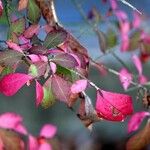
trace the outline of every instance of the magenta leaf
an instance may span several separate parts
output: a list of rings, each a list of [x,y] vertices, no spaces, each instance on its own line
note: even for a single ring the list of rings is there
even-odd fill
[[[133,110],[132,99],[130,96],[123,94],[108,92],[101,90],[100,92],[98,89],[97,93],[96,108],[97,113],[100,118],[103,118],[107,120],[114,121],[123,121],[126,117],[128,115],[132,114]]]
[[[70,91],[71,83],[60,77],[56,75],[53,75],[52,80],[52,90],[56,98],[59,100],[67,103],[70,97]]]
[[[125,68],[122,68],[119,73],[120,73],[119,76],[119,78],[124,89],[127,90],[130,85],[130,84],[132,80],[132,74],[128,72],[129,71]]]
[[[87,86],[87,82],[88,84],[87,80],[83,79],[81,80],[79,80],[74,83],[71,87],[71,92],[74,93],[79,93],[85,90]]]
[[[0,17],[2,15],[3,11],[3,4],[1,0],[0,1]]]
[[[28,39],[33,37],[34,34],[38,34],[40,27],[40,25],[36,24],[34,24],[30,26],[25,30],[24,34],[23,32],[24,37]]]
[[[43,88],[37,80],[36,81],[36,106],[38,107],[42,101],[43,97],[44,97],[44,93]]]
[[[138,112],[134,114],[133,114],[128,123],[128,133],[132,132],[138,129],[140,125],[144,119],[145,117],[150,116],[150,113],[149,112],[141,111],[143,112]]]
[[[47,138],[51,138],[54,137],[57,131],[57,130],[56,126],[49,124],[45,124],[42,128],[40,132],[40,136]]]
[[[13,73],[9,74],[3,77],[0,81],[0,92],[7,96],[11,96],[15,94],[16,94],[17,91],[25,84],[30,80],[32,79],[32,76],[26,74],[20,73]]]
[[[78,63],[76,59],[71,55],[67,53],[62,53],[57,55],[51,60],[54,62],[57,64],[58,64],[64,67],[70,68],[74,68],[79,65],[78,64]]]
[[[137,55],[133,55],[132,58],[132,60],[140,76],[141,74],[142,76],[142,65],[141,61]]]

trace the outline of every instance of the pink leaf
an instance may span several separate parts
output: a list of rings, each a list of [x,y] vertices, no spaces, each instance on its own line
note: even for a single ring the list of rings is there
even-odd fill
[[[44,95],[43,88],[37,80],[36,81],[36,106],[38,107],[42,101]]]
[[[79,93],[85,90],[87,86],[87,82],[88,84],[87,80],[81,79],[83,80],[79,80],[74,83],[71,87],[71,92],[75,94],[75,93]]]
[[[25,135],[28,133],[26,127],[25,129],[25,125],[24,127],[21,123],[17,125],[14,130]]]
[[[57,69],[57,67],[55,63],[51,62],[50,63],[50,67],[52,71],[53,74],[55,74]]]
[[[2,15],[3,11],[3,4],[1,0],[0,1],[0,17]]]
[[[150,116],[150,113],[149,112],[141,111],[143,112],[138,112],[133,115],[132,116],[128,123],[128,133],[132,132],[138,129],[141,123],[145,117]]]
[[[133,110],[132,102],[132,98],[129,96],[124,94],[120,94],[116,93],[108,92],[102,90],[97,92],[96,109],[98,116],[107,120],[114,121],[123,121],[127,115],[128,115],[132,114]]]
[[[134,11],[133,14],[133,18],[134,16],[132,24],[133,26],[133,28],[138,28],[139,27],[141,23],[141,19],[138,13]]]
[[[110,3],[113,10],[117,9],[118,6],[116,0],[110,0]]]
[[[38,55],[34,54],[32,54],[28,55],[28,56],[34,64],[35,61],[36,62],[41,61],[41,59]]]
[[[17,91],[25,84],[30,80],[32,79],[32,76],[26,74],[20,73],[12,73],[10,74],[9,74],[3,77],[0,81],[0,92],[1,92],[7,96],[11,96],[15,94],[16,94]]]
[[[13,42],[9,40],[10,41],[6,41],[7,44],[9,48],[10,48],[19,52],[23,53],[22,48],[20,46]]]
[[[6,113],[5,113],[1,115],[0,116],[0,127],[2,128],[15,129],[19,123],[20,124],[22,121],[22,117],[20,115],[13,113],[8,112]]]
[[[119,78],[124,89],[127,90],[130,85],[130,84],[132,80],[132,74],[128,72],[129,71],[125,68],[122,68],[119,73],[120,73],[119,76]]]
[[[147,77],[143,75],[140,75],[138,79],[140,84],[146,84],[148,81]]]
[[[38,33],[40,28],[40,25],[36,24],[32,25],[26,29],[24,33],[24,37],[28,39],[33,37],[33,35]]]
[[[42,128],[40,132],[40,136],[47,138],[50,138],[54,137],[57,131],[57,128],[53,125],[49,124],[45,124]]]
[[[45,142],[43,143],[39,146],[38,150],[52,150],[52,149],[51,145]]]
[[[29,139],[28,148],[30,150],[38,150],[38,146],[39,148],[38,143],[38,142],[36,138],[31,135],[29,135]]]
[[[137,55],[133,55],[132,58],[132,60],[135,66],[138,71],[139,75],[142,75],[142,65],[141,61]]]

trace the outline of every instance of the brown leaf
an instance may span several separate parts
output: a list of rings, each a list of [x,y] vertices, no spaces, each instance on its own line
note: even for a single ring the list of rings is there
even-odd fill
[[[57,75],[54,75],[52,78],[52,90],[54,94],[57,99],[66,103],[68,103],[68,102],[70,95],[70,89],[71,85],[69,81],[66,81],[66,80],[62,78]]]
[[[3,148],[6,150],[24,150],[24,148],[25,144],[19,135],[19,134],[16,133],[12,131],[4,129],[0,129],[0,138],[4,146]]]
[[[150,143],[150,121],[148,121],[145,127],[143,128],[145,129],[143,129],[129,139],[126,146],[127,150],[142,150],[146,148]]]
[[[20,0],[18,6],[18,11],[20,11],[26,8],[28,4],[28,0]]]

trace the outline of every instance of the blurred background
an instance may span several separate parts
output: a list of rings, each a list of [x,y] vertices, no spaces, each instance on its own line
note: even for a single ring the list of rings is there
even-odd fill
[[[62,149],[67,150],[72,150],[76,149],[81,150],[117,149],[124,149],[125,140],[126,141],[130,135],[127,135],[127,120],[124,122],[118,122],[102,121],[94,124],[92,132],[85,128],[81,122],[72,111],[67,108],[64,103],[57,102],[54,106],[47,109],[39,108],[35,108],[35,85],[28,87],[24,87],[15,95],[11,97],[6,97],[0,94],[0,113],[8,112],[14,112],[18,113],[22,115],[24,119],[24,123],[28,130],[34,135],[38,135],[40,129],[44,123],[51,123],[57,126],[58,130],[57,136],[62,142]],[[55,0],[56,11],[60,22],[64,27],[68,30],[86,47],[88,51],[90,56],[94,59],[102,55],[99,46],[98,40],[95,34],[92,30],[90,26],[85,22],[72,1],[73,0]],[[104,77],[100,72],[93,68],[91,68],[89,78],[95,83],[102,89],[115,92],[124,93],[124,91],[117,76],[113,75],[109,73]],[[104,4],[99,0],[78,0],[79,3],[83,3],[83,8],[86,15],[95,6],[103,16],[106,12],[110,6],[109,3]],[[150,13],[150,1],[148,0],[138,1],[140,0],[128,0],[129,4],[130,3],[143,13],[148,15],[149,17]],[[112,68],[119,71],[122,67],[120,63],[110,54],[101,57],[99,61]],[[136,70],[130,58],[131,58],[133,52],[128,52],[121,54],[119,48],[114,51],[120,58],[124,60],[131,70],[136,74]],[[136,99],[137,90],[126,93],[131,95],[134,101],[135,111],[143,110],[141,102],[137,102]],[[132,9],[125,5],[120,2],[119,7],[125,11],[129,16],[130,19],[132,19]],[[5,28],[5,25],[1,25],[0,28],[1,30],[0,39],[4,40],[6,36],[7,28]],[[149,61],[143,65],[144,74],[150,79],[149,70]],[[87,92],[93,101],[93,105],[95,102],[95,98],[96,94],[94,90],[90,89]],[[106,26],[103,23],[100,25],[100,29],[105,31]],[[44,36],[41,32],[41,38]]]

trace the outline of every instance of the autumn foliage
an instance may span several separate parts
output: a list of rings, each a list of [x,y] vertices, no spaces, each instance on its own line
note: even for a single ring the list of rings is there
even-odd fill
[[[125,11],[119,8],[118,1],[114,0],[107,1],[103,1],[105,7],[105,3],[109,3],[110,8],[108,10],[106,16],[101,16],[95,7],[85,16],[81,14],[96,34],[99,42],[101,52],[105,55],[109,51],[118,45],[121,52],[123,53],[132,51],[138,49],[140,49],[139,55],[135,54],[131,55],[131,60],[137,71],[137,76],[135,77],[131,70],[129,70],[123,62],[119,60],[117,56],[112,52],[118,60],[123,65],[121,69],[117,71],[110,68],[92,59],[88,54],[88,52],[70,32],[57,22],[55,11],[52,9],[53,5],[53,1],[31,0],[18,0],[17,7],[14,12],[9,8],[13,5],[13,1],[0,1],[0,13],[1,17],[6,17],[8,25],[7,41],[3,41],[4,45],[3,49],[0,52],[0,93],[9,96],[13,96],[24,86],[28,86],[35,85],[35,110],[40,106],[49,110],[56,102],[64,103],[77,114],[77,116],[87,128],[91,129],[92,123],[105,120],[112,121],[123,121],[130,115],[132,115],[128,124],[128,132],[130,133],[138,129],[144,118],[148,118],[150,115],[148,111],[134,112],[133,104],[133,100],[130,95],[122,93],[116,93],[102,89],[94,83],[88,77],[90,66],[94,67],[102,73],[106,74],[111,73],[115,74],[124,90],[126,91],[132,88],[142,89],[143,94],[141,97],[144,101],[147,108],[150,106],[148,89],[144,85],[148,83],[148,79],[143,73],[143,63],[149,60],[149,53],[150,35],[141,27],[142,15],[135,9],[133,12],[133,20],[130,22],[128,16]],[[17,114],[8,112],[0,115],[0,149],[11,149],[48,150],[54,149],[50,141],[55,135],[57,131],[56,127],[50,124],[44,125],[40,131],[39,136],[35,137],[28,132],[23,123],[23,118]],[[150,142],[149,138],[150,126],[148,121],[147,125],[139,132],[129,139],[127,143],[127,149],[131,150],[145,148]],[[117,24],[113,22],[112,23],[115,28],[108,29],[106,33],[93,25],[96,24],[101,20],[105,21],[106,18],[107,22],[113,15],[116,19]],[[93,102],[86,91],[89,88],[94,88],[96,95],[96,100]],[[143,136],[143,141],[146,140],[146,142],[136,143],[139,136]],[[45,20],[45,24],[40,25],[40,19],[42,16]],[[74,111],[74,105],[79,102],[78,108]],[[40,38],[40,32],[43,32],[45,38]],[[22,140],[22,136],[27,137],[27,141]],[[19,12],[21,17],[19,17],[15,14]],[[77,8],[81,9],[76,1]],[[119,35],[116,34],[115,30],[117,30]],[[11,142],[11,140],[17,142]]]

